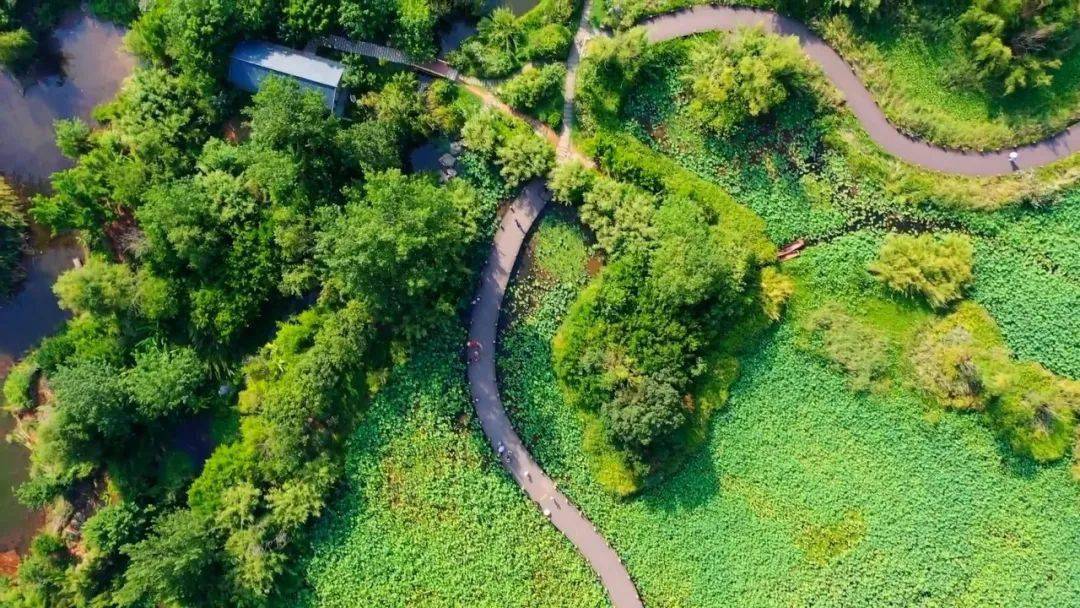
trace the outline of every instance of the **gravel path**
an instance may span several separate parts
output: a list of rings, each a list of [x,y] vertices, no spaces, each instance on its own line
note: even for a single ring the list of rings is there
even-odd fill
[[[514,480],[590,563],[616,608],[640,608],[642,604],[635,587],[617,554],[583,514],[568,500],[534,460],[514,430],[501,402],[494,360],[498,324],[503,299],[512,270],[528,232],[546,204],[547,193],[542,182],[535,181],[527,185],[502,218],[490,255],[482,273],[471,314],[470,343],[480,345],[471,347],[468,376],[475,408],[485,434]]]
[[[863,83],[839,54],[801,22],[767,10],[739,7],[702,6],[652,18],[642,23],[651,41],[658,42],[709,31],[729,31],[748,26],[762,26],[768,31],[783,35],[793,35],[810,58],[821,66],[826,76],[841,92],[851,110],[873,141],[889,153],[910,163],[945,173],[982,176],[1007,174],[1016,170],[1040,167],[1080,150],[1080,129],[1073,126],[1054,136],[1040,142],[1016,148],[989,152],[975,152],[944,149],[900,133],[886,118]],[[1019,155],[1015,164],[1010,161],[1009,155],[1013,150]]]

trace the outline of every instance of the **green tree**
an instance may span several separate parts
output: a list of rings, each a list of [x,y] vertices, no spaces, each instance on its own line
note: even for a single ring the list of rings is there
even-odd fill
[[[18,208],[18,200],[15,193],[1,177],[0,180],[0,296],[6,295],[20,274],[19,268],[25,236],[25,222]]]
[[[57,296],[60,306],[75,313],[88,313],[98,315],[115,314],[128,311],[133,307],[136,290],[136,279],[130,267],[124,264],[110,263],[100,256],[92,254],[81,267],[71,269],[59,276],[52,289]]]
[[[196,352],[192,348],[178,347],[150,346],[136,353],[134,367],[124,371],[123,382],[140,416],[147,420],[153,420],[180,413],[191,413],[199,406],[196,390],[205,382],[206,369]]]
[[[31,61],[38,45],[29,32],[24,27],[15,30],[4,32],[0,31],[0,66],[15,72],[19,72],[27,67]]]
[[[299,44],[319,35],[326,33],[334,23],[335,3],[330,3],[319,0],[285,0],[281,15],[280,29],[282,38],[290,43]]]
[[[517,187],[530,179],[544,175],[550,170],[554,163],[554,150],[550,144],[530,131],[523,129],[518,129],[506,139],[505,143],[496,149],[496,162],[500,167],[500,174],[510,187]]]
[[[970,51],[980,77],[1000,82],[1006,94],[1027,88],[1048,86],[1052,81],[1052,73],[1061,67],[1060,55],[1076,44],[1075,26],[1080,14],[1080,8],[1071,0],[971,0],[971,5],[961,18],[967,33]]]
[[[217,558],[214,542],[208,522],[193,511],[181,510],[160,517],[154,524],[152,533],[140,542],[125,546],[122,550],[131,560],[125,573],[123,587],[113,596],[117,606],[174,605],[197,605],[211,600],[216,596],[213,580],[206,575],[212,571]]]
[[[543,103],[555,97],[561,98],[562,88],[566,70],[562,64],[548,64],[539,69],[529,64],[517,75],[513,77],[500,86],[499,95],[513,108],[528,112],[536,109]]]
[[[351,189],[344,212],[330,220],[319,242],[320,257],[333,281],[338,284],[341,291],[370,301],[377,317],[399,326],[430,321],[433,310],[447,315],[452,311],[469,270],[464,262],[468,247],[478,237],[478,227],[473,217],[477,204],[476,194],[462,182],[456,181],[442,188],[423,176],[405,176],[395,169],[370,177],[362,192]]]
[[[504,53],[511,56],[516,53],[521,43],[523,35],[523,30],[516,17],[510,9],[505,7],[496,7],[489,16],[479,20],[477,33],[487,44]]]
[[[89,150],[91,146],[90,141],[91,129],[84,121],[77,117],[70,119],[62,119],[55,121],[54,126],[57,146],[66,157],[76,159]]]

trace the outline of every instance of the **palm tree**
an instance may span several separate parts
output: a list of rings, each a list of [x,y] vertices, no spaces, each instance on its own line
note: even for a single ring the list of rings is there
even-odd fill
[[[503,7],[495,9],[489,17],[482,19],[478,25],[478,33],[487,43],[499,47],[506,52],[512,54],[516,52],[522,35],[521,27],[516,17],[510,9]]]

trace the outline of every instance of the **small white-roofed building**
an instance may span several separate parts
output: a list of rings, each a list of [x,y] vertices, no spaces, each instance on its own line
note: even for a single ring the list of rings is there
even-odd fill
[[[276,75],[290,78],[298,82],[302,87],[316,91],[322,95],[329,109],[339,116],[344,112],[347,93],[339,86],[345,66],[334,61],[271,43],[256,41],[245,41],[236,46],[230,58],[228,78],[233,85],[243,90],[254,93],[266,77]]]

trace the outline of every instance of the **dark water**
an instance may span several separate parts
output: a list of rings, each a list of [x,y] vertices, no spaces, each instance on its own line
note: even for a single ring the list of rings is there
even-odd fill
[[[415,148],[409,153],[408,162],[409,168],[412,172],[416,173],[428,171],[433,172],[439,172],[442,168],[438,161],[439,157],[448,152],[450,143],[442,139],[433,139]]]
[[[52,123],[58,118],[81,117],[88,120],[93,107],[113,97],[124,79],[134,67],[134,59],[121,50],[123,30],[73,11],[61,21],[50,44],[59,60],[53,73],[38,73],[21,82],[0,71],[0,172],[11,181],[32,190],[43,190],[50,174],[71,164],[55,147]],[[82,256],[82,249],[70,238],[48,239],[37,233],[32,253],[25,259],[26,278],[9,298],[0,302],[0,382],[6,374],[8,367],[44,337],[54,332],[67,317],[57,306],[51,287],[57,276],[72,265],[74,259]],[[28,452],[19,445],[0,442],[0,552],[23,549],[41,520],[41,515],[22,508],[14,499],[11,489],[25,478]],[[14,425],[10,416],[0,412],[0,436],[6,436]]]
[[[0,172],[19,181],[41,183],[52,173],[71,164],[55,147],[52,123],[57,119],[77,116],[88,118],[93,107],[113,97],[121,82],[131,72],[135,59],[121,50],[123,31],[115,26],[98,21],[78,12],[66,15],[54,33],[51,45],[61,56],[61,73],[38,75],[24,89],[16,79],[5,73],[0,73],[0,156]]]
[[[478,19],[458,16],[451,20],[440,24],[438,35],[440,48],[439,57],[444,59],[448,53],[458,47],[463,40],[476,33]],[[489,0],[483,4],[483,12],[487,13],[501,6],[507,7],[516,15],[520,16],[529,11],[538,4],[540,0]]]
[[[477,32],[476,19],[470,19],[462,17],[458,17],[444,24],[439,27],[438,35],[440,48],[439,57],[444,59],[448,53],[456,48],[467,38]]]

